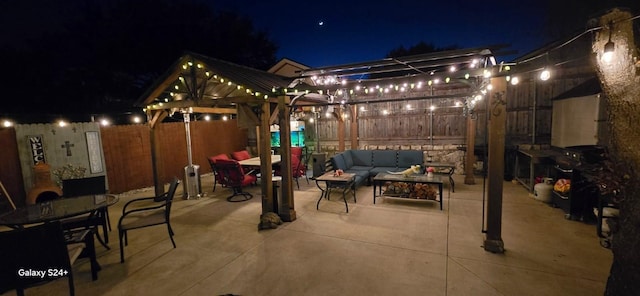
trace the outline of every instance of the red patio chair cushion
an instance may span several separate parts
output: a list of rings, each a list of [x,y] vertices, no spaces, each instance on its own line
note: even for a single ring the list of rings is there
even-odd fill
[[[243,150],[241,151],[236,151],[231,153],[232,158],[238,161],[245,160],[251,158],[251,156],[247,150]]]

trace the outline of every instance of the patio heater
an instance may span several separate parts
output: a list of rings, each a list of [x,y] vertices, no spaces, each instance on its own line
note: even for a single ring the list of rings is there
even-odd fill
[[[181,109],[181,113],[183,113],[184,122],[185,126],[186,138],[187,149],[188,165],[184,169],[185,176],[183,184],[183,195],[185,199],[200,198],[201,196],[201,187],[199,171],[199,165],[193,165],[192,152],[191,142],[190,127],[190,115],[193,113],[191,108],[186,109]]]

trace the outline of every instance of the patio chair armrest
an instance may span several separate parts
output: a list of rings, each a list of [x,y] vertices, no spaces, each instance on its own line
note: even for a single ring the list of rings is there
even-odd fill
[[[123,215],[127,211],[127,207],[133,204],[141,202],[147,202],[151,201],[155,202],[159,201],[156,199],[159,197],[145,197],[141,198],[138,198],[128,201],[123,207],[122,211]],[[164,204],[163,202],[162,204]]]
[[[161,205],[152,207],[138,208],[125,212],[120,218],[118,222],[119,227],[121,224],[122,226],[122,221],[126,218],[132,214],[140,212],[143,212],[151,210],[160,209],[165,207],[165,203]]]
[[[163,208],[166,206],[165,203],[162,203],[162,204],[154,206],[148,207],[137,208],[126,211],[123,211],[123,217],[136,212],[140,212],[157,209]]]

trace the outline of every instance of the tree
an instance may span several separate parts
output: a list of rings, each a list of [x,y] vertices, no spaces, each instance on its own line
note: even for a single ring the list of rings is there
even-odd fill
[[[635,13],[640,12],[640,1],[634,0],[610,0],[606,1],[596,0],[567,0],[561,1],[549,0],[544,4],[546,7],[546,13],[544,29],[545,34],[548,38],[547,42],[566,37],[577,32],[583,31],[589,26],[593,26],[597,25],[596,18],[600,16],[607,11],[615,7],[624,7]]]
[[[601,17],[598,24],[604,28],[596,34],[592,48],[597,57],[596,64],[597,72],[607,99],[609,130],[611,137],[609,148],[614,162],[619,166],[610,171],[610,179],[617,181],[614,186],[617,190],[613,195],[613,199],[619,202],[620,214],[618,221],[618,227],[612,228],[614,232],[612,244],[613,262],[606,288],[605,295],[638,295],[640,291],[640,254],[637,249],[640,244],[640,210],[640,199],[638,195],[640,188],[640,153],[637,148],[640,143],[640,133],[635,125],[631,123],[640,121],[639,113],[640,103],[638,96],[640,92],[640,75],[638,75],[636,62],[640,48],[633,36],[639,34],[633,30],[633,21],[627,21],[632,17],[630,13],[616,9]],[[608,62],[602,60],[604,45],[609,42],[609,35],[615,43],[614,61]],[[613,28],[606,27],[610,23],[615,23]]]
[[[31,23],[40,21],[33,14],[49,15],[39,24],[30,24],[23,38],[18,33],[0,31],[4,35],[13,37],[13,43],[0,42],[0,53],[13,58],[9,60],[11,71],[4,79],[10,86],[4,96],[16,102],[3,110],[13,113],[30,113],[53,114],[123,112],[133,110],[133,104],[149,85],[186,50],[255,68],[266,69],[274,64],[277,47],[265,32],[255,30],[251,20],[232,12],[215,11],[212,6],[201,0],[145,0],[139,1],[117,0],[101,1],[62,1],[55,7],[46,4],[51,1],[37,1],[38,6],[18,5],[6,5],[0,17],[14,15],[27,15]],[[38,9],[54,10],[50,15]]]

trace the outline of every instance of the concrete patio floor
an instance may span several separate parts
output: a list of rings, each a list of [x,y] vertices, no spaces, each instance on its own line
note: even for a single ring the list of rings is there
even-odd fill
[[[259,186],[249,188],[255,197],[247,202],[232,203],[225,201],[231,190],[219,187],[212,193],[212,175],[203,175],[201,183],[206,196],[196,200],[183,200],[181,185],[177,194],[172,212],[172,222],[177,248],[173,249],[164,226],[131,231],[125,253],[125,263],[120,263],[116,226],[125,202],[136,197],[153,195],[151,188],[119,195],[120,201],[109,209],[113,230],[110,234],[110,251],[96,244],[101,270],[98,281],[91,281],[89,263],[81,258],[74,266],[76,295],[428,295],[602,295],[612,260],[611,251],[600,246],[595,226],[565,219],[562,211],[532,199],[524,187],[510,182],[504,182],[503,222],[502,235],[506,250],[504,254],[488,253],[482,247],[482,178],[476,177],[476,185],[463,185],[463,176],[456,175],[456,192],[445,196],[444,210],[440,211],[437,202],[398,201],[384,198],[372,203],[372,186],[362,186],[357,191],[357,203],[349,199],[349,213],[345,212],[344,203],[336,192],[329,201],[321,200],[320,209],[316,210],[319,191],[312,180],[308,186],[302,179],[299,190],[294,188],[297,221],[282,224],[278,229],[258,231],[257,227],[261,210]],[[26,290],[26,295],[68,295],[67,283],[64,279]]]

